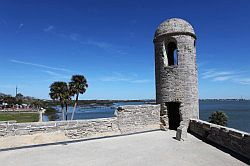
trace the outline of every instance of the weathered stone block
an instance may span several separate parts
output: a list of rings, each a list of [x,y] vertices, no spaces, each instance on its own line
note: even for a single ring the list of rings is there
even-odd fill
[[[221,127],[219,131],[219,135],[223,137],[229,137],[229,129],[225,127]]]
[[[242,151],[245,156],[248,156],[249,160],[250,158],[250,134],[245,134],[242,140]]]
[[[243,132],[241,132],[237,130],[232,129],[229,131],[229,135],[233,137],[235,137],[241,139],[242,139],[243,135],[244,135]]]
[[[179,126],[177,129],[176,135],[176,139],[180,141],[183,140],[187,139],[187,127],[185,126]]]
[[[229,148],[237,152],[241,153],[242,149],[242,138],[232,136],[230,137],[231,145]]]
[[[17,130],[13,133],[15,133],[15,135],[29,135],[30,133],[30,131],[28,130]]]
[[[0,131],[0,137],[3,137],[7,135],[7,132],[3,131]]]
[[[55,122],[37,122],[33,123],[30,123],[30,126],[33,127],[38,127],[45,126],[43,127],[50,126],[55,126]]]
[[[211,129],[211,128],[210,124],[204,123],[203,122],[202,127],[205,131],[210,131]]]
[[[67,124],[67,122],[65,121],[58,121],[57,123],[56,121],[56,126],[61,127],[65,127]]]

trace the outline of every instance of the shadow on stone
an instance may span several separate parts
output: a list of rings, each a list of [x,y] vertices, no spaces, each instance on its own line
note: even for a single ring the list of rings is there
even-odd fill
[[[160,129],[156,129],[154,130],[150,130],[139,132],[130,133],[124,134],[120,134],[108,136],[97,137],[89,138],[85,138],[73,140],[58,142],[50,143],[40,144],[30,145],[15,147],[1,149],[0,147],[0,152],[7,151],[22,149],[34,148],[38,147],[49,146],[60,145],[64,145],[64,146],[69,144],[81,142],[97,140],[102,139],[118,137],[122,137],[125,136],[138,134],[151,132],[158,131],[160,131]]]
[[[219,145],[200,136],[194,133],[189,131],[189,133],[196,137],[197,138],[210,145],[226,153],[227,153],[233,157],[249,165],[250,165],[250,163],[249,159],[248,159],[245,157],[231,150],[221,146],[222,145]]]
[[[175,137],[172,137],[173,139],[178,141],[179,140]]]

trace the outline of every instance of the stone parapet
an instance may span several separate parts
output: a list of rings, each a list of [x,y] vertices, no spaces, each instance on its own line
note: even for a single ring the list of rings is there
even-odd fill
[[[94,119],[84,120],[60,121],[41,122],[23,123],[18,123],[11,121],[0,122],[0,137],[3,137],[19,135],[30,135],[39,133],[60,132],[64,132],[67,137],[72,138],[80,138],[100,136],[106,136],[115,135],[145,131],[159,129],[160,123],[160,105],[144,105],[138,106],[126,106],[120,107],[116,112],[117,117],[107,118]]]
[[[27,135],[30,135],[39,133],[60,132],[65,132],[66,135],[71,138],[77,138],[86,136],[95,135],[98,133],[111,132],[116,132],[118,131],[117,126],[117,119],[115,118],[105,118],[101,119],[85,120],[61,121],[42,122],[22,123],[11,123],[7,122],[5,123],[0,123],[0,137],[3,136]]]
[[[214,124],[204,121],[196,119],[190,119],[189,128],[189,132],[193,133],[199,136],[204,139],[212,142],[223,147],[231,150],[249,159],[250,159],[250,133],[245,132],[234,129]]]

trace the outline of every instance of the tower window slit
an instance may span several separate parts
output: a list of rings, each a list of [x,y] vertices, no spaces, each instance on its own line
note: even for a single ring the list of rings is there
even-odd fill
[[[174,42],[170,42],[169,44],[168,42],[167,48],[167,52],[168,64],[169,66],[178,65],[178,61],[177,48],[176,44]]]

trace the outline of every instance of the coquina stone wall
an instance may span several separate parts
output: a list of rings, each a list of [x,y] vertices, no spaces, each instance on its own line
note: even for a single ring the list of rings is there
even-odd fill
[[[128,106],[119,107],[116,112],[118,121],[118,127],[123,134],[128,133],[138,132],[148,130],[159,129],[160,125],[160,105],[152,105],[149,107],[148,105],[134,106],[130,106],[132,105]]]
[[[222,126],[213,124],[205,121],[195,119],[191,119],[189,125],[189,131],[201,137],[206,140],[210,141],[235,152],[242,155],[249,159],[250,159],[250,133],[243,132],[235,129]]]
[[[24,123],[16,123],[12,121],[6,122],[0,122],[0,137],[3,137],[19,135],[30,135],[38,133],[63,132],[70,138],[80,138],[100,136],[116,135],[128,133],[132,133],[140,131],[144,131],[158,129],[160,128],[159,120],[160,118],[160,105],[142,105],[140,106],[126,106],[120,107],[116,112],[116,117],[85,120],[61,121],[42,122]]]

